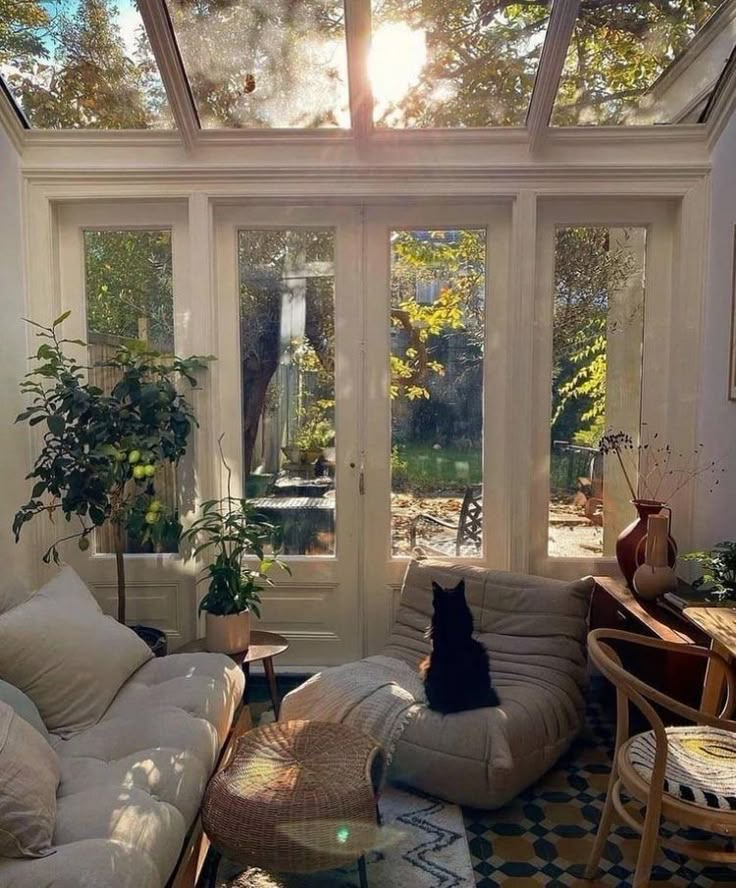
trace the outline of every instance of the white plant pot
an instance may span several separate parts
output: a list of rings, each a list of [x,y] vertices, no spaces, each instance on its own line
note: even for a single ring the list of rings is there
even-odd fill
[[[230,654],[246,650],[249,646],[251,627],[251,616],[250,611],[246,610],[238,614],[225,615],[223,616],[206,613],[206,645],[208,651]]]

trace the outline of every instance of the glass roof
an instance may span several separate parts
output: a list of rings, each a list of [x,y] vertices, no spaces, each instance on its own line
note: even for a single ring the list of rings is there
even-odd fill
[[[283,128],[350,127],[347,77],[347,58],[342,0],[251,0],[247,2],[224,2],[220,0],[166,0],[201,124],[208,128]]]
[[[26,125],[40,129],[170,129],[176,125],[166,92],[179,97],[172,105],[183,128],[181,103],[192,103],[188,118],[206,129],[350,129],[350,96],[373,95],[373,126],[378,130],[489,128],[525,126],[537,77],[560,83],[549,120],[551,126],[668,124],[699,121],[736,44],[736,0],[581,0],[577,20],[563,24],[568,6],[556,0],[351,0],[365,15],[346,18],[343,0],[0,0],[0,76]],[[149,40],[138,6],[159,30]],[[348,65],[348,49],[369,53],[359,64]],[[167,73],[166,89],[159,73],[159,61]],[[547,90],[543,114],[547,115],[551,99]]]
[[[0,0],[0,73],[22,113],[31,126],[43,129],[128,129],[171,128],[173,123],[166,94],[137,8],[131,0],[122,0],[116,5],[103,0]]]
[[[666,70],[687,52],[694,36],[708,21],[724,0],[681,0],[669,2],[635,0],[610,4],[583,2],[570,41],[552,117],[552,125],[609,125],[671,123],[673,115],[672,107],[654,87]]]

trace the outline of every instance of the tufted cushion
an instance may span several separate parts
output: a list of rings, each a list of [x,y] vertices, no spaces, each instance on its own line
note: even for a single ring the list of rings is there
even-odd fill
[[[732,811],[736,810],[736,734],[716,727],[701,726],[678,726],[666,728],[668,747],[664,786],[665,792],[689,803],[712,808]],[[634,737],[628,746],[626,755],[633,768],[645,781],[650,782],[654,763],[656,746],[653,730]]]
[[[541,776],[567,749],[583,723],[586,658],[587,615],[593,583],[590,577],[571,583],[438,560],[411,561],[406,573],[401,598],[389,642],[382,654],[401,659],[415,667],[430,650],[431,642],[425,634],[433,613],[432,580],[445,587],[454,587],[461,578],[465,580],[466,598],[474,619],[475,635],[488,650],[493,683],[501,701],[499,706],[446,716],[425,708],[409,723],[398,742],[391,766],[391,776],[419,789],[458,803],[483,808],[500,807]]]
[[[0,859],[0,885],[9,884],[16,888],[111,888],[162,888],[174,868],[187,831],[196,816],[207,782],[229,729],[244,683],[242,670],[223,654],[180,654],[149,660],[131,676],[97,725],[66,739],[53,737],[61,768],[54,846],[56,853],[47,860],[28,862],[33,865],[19,870],[10,860]]]
[[[38,709],[49,731],[68,735],[89,727],[98,721],[122,686],[137,668],[153,656],[150,649],[134,632],[103,613],[92,595],[72,568],[66,567],[26,601],[0,615],[0,677],[19,688],[30,697]]]

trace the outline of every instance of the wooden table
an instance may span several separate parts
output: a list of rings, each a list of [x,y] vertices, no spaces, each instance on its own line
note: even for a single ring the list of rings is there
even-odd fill
[[[714,606],[710,607],[688,607],[683,612],[686,619],[709,637],[711,649],[729,663],[736,657],[736,609],[730,607]],[[708,662],[699,709],[708,714],[715,715],[719,713],[725,680],[723,667],[717,662]]]
[[[621,578],[596,577],[590,611],[590,628],[619,629],[684,645],[695,644],[708,646],[709,637],[692,623],[654,602],[646,601],[636,597]],[[672,652],[654,652],[648,649],[621,648],[625,667],[642,680],[681,701],[695,707],[699,705],[704,684],[705,664],[689,655]]]
[[[269,685],[270,694],[276,718],[278,720],[280,708],[280,701],[273,663],[273,658],[286,651],[288,647],[288,639],[276,633],[260,630],[251,630],[251,643],[247,650],[234,653],[227,655],[242,667],[246,677],[246,694],[247,692],[247,680],[249,676],[249,667],[252,662],[262,661],[264,669]],[[206,638],[198,638],[177,649],[176,653],[207,652]]]

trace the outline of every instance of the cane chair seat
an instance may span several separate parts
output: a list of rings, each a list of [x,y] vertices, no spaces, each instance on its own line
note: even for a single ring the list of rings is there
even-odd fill
[[[724,811],[736,811],[736,733],[719,728],[699,725],[667,727],[667,756],[664,785],[664,792],[690,804]],[[647,783],[651,782],[655,758],[656,744],[653,730],[634,737],[626,747],[626,756],[634,771]]]

